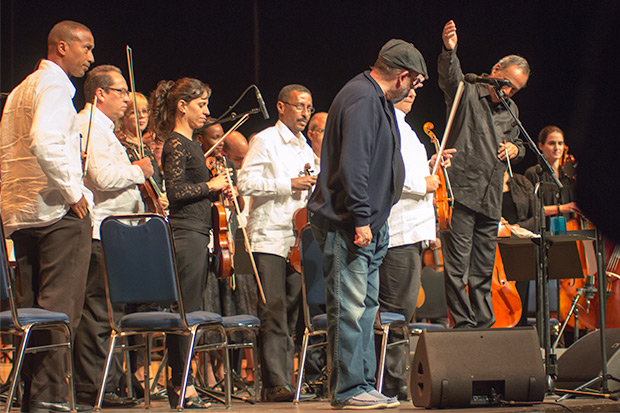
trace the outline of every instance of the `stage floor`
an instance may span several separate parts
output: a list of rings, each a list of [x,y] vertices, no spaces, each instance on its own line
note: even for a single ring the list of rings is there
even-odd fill
[[[557,397],[547,397],[544,403],[540,403],[530,406],[484,407],[456,409],[437,409],[436,411],[443,413],[450,413],[457,412],[461,413],[482,412],[487,413],[540,412],[562,412],[566,413],[575,412],[620,412],[620,402],[600,399],[584,398],[567,400],[562,402],[563,407],[553,402]],[[280,412],[296,412],[301,413],[333,411],[327,401],[305,401],[296,406],[291,403],[275,403],[261,402],[254,405],[235,400],[228,411],[222,404],[213,404],[207,411],[221,411],[251,413]],[[410,401],[402,403],[398,408],[382,410],[395,412],[414,411],[429,411],[421,407],[414,407]],[[167,401],[155,401],[148,411],[155,412],[168,412],[173,410],[169,408]],[[105,409],[102,411],[125,412],[134,412],[146,410],[143,404],[130,409]]]

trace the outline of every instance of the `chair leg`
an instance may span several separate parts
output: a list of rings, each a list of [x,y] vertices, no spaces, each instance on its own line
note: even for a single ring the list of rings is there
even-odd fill
[[[261,373],[259,356],[258,347],[257,335],[254,331],[252,351],[253,355],[254,380],[255,390],[255,400],[258,401],[260,400],[261,378]]]
[[[7,394],[6,408],[5,412],[8,413],[10,410],[14,395],[17,383],[19,379],[25,353],[30,335],[31,329],[30,327],[26,327],[24,331],[24,335],[22,337],[22,341],[17,353],[14,357],[15,368],[13,370],[13,375],[9,378],[10,382],[10,389],[8,395]]]
[[[185,366],[184,371],[183,380],[181,384],[181,391],[178,402],[177,407],[177,411],[182,411],[184,406],[187,383],[189,377],[189,373],[191,364],[193,358],[193,354],[197,331],[195,327],[191,329],[191,337],[189,346],[188,351],[188,355]]]
[[[150,408],[150,376],[151,354],[151,334],[146,334],[142,336],[145,343],[145,354],[144,358],[145,362],[144,369],[144,379],[143,383],[145,402],[145,407],[146,409]]]
[[[383,328],[381,349],[380,358],[378,369],[378,374],[377,389],[381,394],[383,384],[385,363],[387,348],[390,325],[384,325]]]
[[[69,380],[68,381],[69,389],[70,405],[71,411],[77,411],[76,405],[75,382],[75,370],[73,358],[73,345],[69,326],[65,326],[68,341],[67,356]]]
[[[100,411],[102,403],[105,390],[105,386],[107,381],[107,378],[113,355],[116,341],[117,337],[115,331],[112,331],[108,352],[106,359],[104,371],[101,386],[98,393],[96,405],[94,408],[95,411]]]
[[[297,383],[294,400],[293,399],[294,404],[298,404],[299,402],[302,384],[304,375],[306,358],[307,357],[308,343],[309,339],[308,334],[309,334],[308,329],[305,329],[304,334],[302,341],[302,346],[300,354],[301,358],[299,363]]]
[[[226,342],[223,350],[224,364],[224,374],[225,396],[225,406],[230,409],[232,398],[232,378],[230,362],[229,351],[227,343],[227,339],[226,332],[222,331],[223,337]]]

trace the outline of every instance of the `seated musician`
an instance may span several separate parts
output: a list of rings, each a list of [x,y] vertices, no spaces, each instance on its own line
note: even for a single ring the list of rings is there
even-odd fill
[[[545,186],[543,192],[543,201],[546,216],[563,215],[568,220],[581,213],[574,200],[574,192],[573,188],[574,180],[561,163],[565,148],[564,133],[559,127],[550,125],[543,128],[540,132],[538,138],[538,147],[547,161],[555,172],[563,186],[562,190],[549,185]],[[537,166],[532,166],[526,170],[525,175],[534,186],[538,181]],[[545,182],[553,182],[552,178],[547,172],[543,172],[542,179]]]
[[[203,153],[199,143],[193,139],[193,131],[203,126],[209,114],[208,104],[211,91],[209,87],[197,79],[183,78],[176,81],[161,81],[150,97],[150,116],[156,136],[166,136],[163,151],[162,162],[170,206],[169,221],[172,227],[176,253],[176,259],[185,311],[189,312],[203,310],[203,296],[207,280],[205,276],[207,270],[209,235],[212,225],[212,201],[218,197],[223,190],[228,197],[233,195],[228,189],[229,185],[226,173],[213,176],[206,166]],[[187,337],[170,335],[167,339],[169,362],[172,369],[172,384],[168,389],[170,407],[176,407],[182,384],[184,366],[187,359]],[[188,408],[203,408],[209,405],[198,396],[190,375],[184,406]]]

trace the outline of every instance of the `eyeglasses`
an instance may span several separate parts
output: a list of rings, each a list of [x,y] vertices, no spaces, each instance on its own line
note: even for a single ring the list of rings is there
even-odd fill
[[[307,111],[311,114],[315,113],[315,108],[311,106],[305,106],[301,103],[296,104],[292,104],[284,101],[281,102],[288,105],[289,105],[293,107],[299,112]]]
[[[122,97],[127,96],[129,95],[129,91],[126,89],[121,89],[109,87],[105,87],[102,89],[107,89],[112,90],[119,93],[121,96]]]

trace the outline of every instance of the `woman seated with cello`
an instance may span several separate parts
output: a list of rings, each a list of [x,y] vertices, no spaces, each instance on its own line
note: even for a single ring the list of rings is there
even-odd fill
[[[153,128],[157,136],[166,136],[162,156],[162,163],[170,205],[169,220],[172,227],[176,253],[176,259],[185,311],[190,312],[203,309],[203,293],[206,287],[208,258],[209,233],[212,226],[212,200],[216,200],[222,191],[229,197],[233,196],[226,173],[214,177],[207,167],[200,144],[193,139],[194,130],[203,126],[209,114],[208,104],[211,91],[209,87],[197,79],[183,78],[176,81],[161,81],[150,97],[151,119],[154,123]],[[170,335],[167,339],[169,362],[172,369],[172,386],[168,388],[168,395],[171,407],[176,407],[182,384],[184,363],[190,355],[186,353],[188,337]],[[206,408],[209,404],[204,402],[197,394],[190,375],[184,404],[185,408]]]
[[[564,133],[559,127],[550,125],[543,128],[540,132],[538,138],[538,147],[547,161],[555,172],[563,186],[563,188],[560,192],[557,187],[546,185],[543,191],[543,203],[545,207],[545,216],[562,215],[568,220],[575,217],[575,214],[582,214],[574,201],[574,190],[573,192],[574,176],[570,175],[564,163],[566,155],[566,147],[564,139]],[[532,166],[526,170],[525,175],[534,186],[538,181],[538,176],[536,172],[538,166]],[[545,171],[542,176],[542,182],[553,182],[551,176]]]

